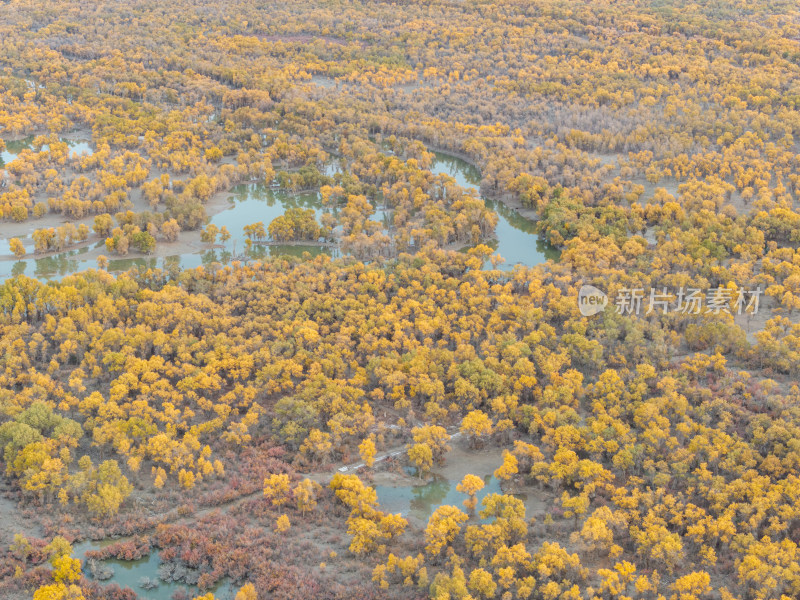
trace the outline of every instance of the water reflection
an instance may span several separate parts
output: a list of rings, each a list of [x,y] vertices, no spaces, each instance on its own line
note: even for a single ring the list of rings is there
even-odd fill
[[[33,142],[36,137],[31,135],[18,140],[6,141],[4,150],[0,151],[0,168],[4,168],[9,163],[14,161],[23,150],[34,150]],[[73,157],[85,154],[90,156],[94,152],[88,140],[76,140],[60,137],[60,141],[66,143],[69,148],[69,156]],[[42,152],[48,149],[48,145],[46,144],[41,147]]]
[[[327,209],[323,208],[321,197],[318,191],[310,191],[294,193],[271,187],[263,183],[248,183],[238,185],[231,190],[230,207],[211,218],[211,222],[220,228],[225,226],[231,235],[231,240],[226,244],[232,249],[244,251],[247,239],[243,230],[245,226],[261,221],[266,229],[273,220],[292,208],[312,209],[318,220]],[[254,259],[285,255],[303,257],[306,252],[311,257],[325,254],[336,257],[340,255],[338,249],[311,244],[272,244],[268,245],[254,244],[247,255]]]
[[[397,487],[385,485],[375,486],[381,510],[390,513],[399,513],[405,516],[410,516],[425,523],[432,513],[439,507],[443,505],[453,505],[466,512],[463,502],[469,497],[455,489],[461,480],[450,480],[440,475],[434,474],[433,479],[423,485],[401,486]],[[482,475],[485,486],[476,495],[478,502],[476,514],[481,510],[481,499],[490,494],[503,494],[499,481],[490,474]],[[525,503],[527,512],[531,512],[527,494],[511,494]],[[481,522],[490,522],[490,518]]]
[[[558,260],[560,252],[537,233],[535,221],[524,217],[503,203],[483,198],[487,207],[498,214],[498,222],[496,228],[496,239],[485,244],[490,247],[506,261],[497,267],[504,270],[510,270],[517,264],[532,266],[543,263],[547,260]],[[436,159],[429,169],[434,173],[444,173],[454,178],[458,184],[463,187],[479,189],[481,178],[479,169],[460,158],[440,152],[434,152]],[[491,268],[491,262],[487,260],[483,268]]]
[[[335,258],[341,256],[339,248],[316,244],[254,244],[248,250],[243,227],[261,221],[267,229],[270,222],[291,208],[313,209],[318,221],[326,210],[336,214],[336,207],[323,207],[319,191],[293,193],[261,183],[248,183],[235,186],[231,191],[228,207],[209,220],[218,227],[226,227],[232,238],[222,246],[162,258],[150,257],[109,257],[108,271],[118,272],[137,267],[145,269],[161,268],[172,271],[219,263],[226,263],[236,258],[260,259],[287,255],[300,258],[313,257],[325,254]],[[502,203],[484,199],[488,207],[498,213],[497,239],[487,243],[506,260],[499,268],[510,270],[515,264],[536,265],[548,259],[557,260],[560,253],[537,235],[534,222],[522,216]],[[103,241],[92,245],[41,258],[33,256],[17,261],[0,261],[0,281],[22,273],[44,280],[58,280],[69,274],[97,267],[96,259],[89,256],[90,249],[103,247]],[[479,170],[460,158],[436,152],[436,159],[431,168],[432,172],[449,174],[461,186],[478,188],[481,179]],[[388,229],[392,226],[392,211],[384,206],[381,197],[371,200],[375,208],[370,218],[381,223]],[[32,145],[33,137],[8,143],[2,158],[13,159],[21,150]],[[343,172],[341,161],[335,158],[324,167],[324,175],[331,177]],[[64,139],[73,152],[92,152],[89,142]],[[0,254],[10,254],[7,238],[0,241]],[[487,261],[485,268],[491,268],[491,262]]]
[[[480,170],[475,166],[460,158],[441,152],[433,152],[436,158],[430,168],[431,172],[436,174],[440,173],[444,173],[454,178],[459,186],[467,188],[472,188],[479,189],[481,178]]]
[[[33,135],[19,140],[6,141],[4,150],[0,151],[0,168],[16,159],[20,152],[26,149],[31,149],[33,140]]]

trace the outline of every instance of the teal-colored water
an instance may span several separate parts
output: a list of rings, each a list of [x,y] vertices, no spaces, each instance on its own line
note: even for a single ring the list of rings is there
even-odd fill
[[[317,191],[303,192],[293,194],[284,190],[272,188],[263,183],[239,184],[232,189],[228,208],[212,217],[210,222],[218,227],[226,227],[232,238],[225,244],[226,250],[240,254],[245,250],[246,237],[243,230],[245,226],[261,221],[266,229],[273,220],[282,215],[290,208],[313,209],[318,221],[323,213],[321,197]],[[262,258],[268,256],[290,255],[300,257],[307,251],[312,257],[323,253],[333,256],[339,256],[338,249],[309,244],[285,245],[262,245],[254,244],[248,255],[253,258]]]
[[[236,593],[236,588],[230,582],[222,581],[210,589],[200,593],[197,587],[175,582],[165,582],[158,579],[158,571],[160,563],[158,551],[154,549],[149,555],[138,560],[127,561],[111,559],[102,561],[103,565],[110,567],[115,571],[112,577],[99,583],[106,584],[115,583],[122,588],[126,587],[136,592],[140,600],[171,600],[173,594],[182,589],[188,592],[190,598],[212,591],[218,600],[232,600]],[[119,540],[104,540],[97,542],[81,542],[73,546],[73,557],[81,559],[84,576],[92,580],[85,554],[89,550],[98,550]],[[144,589],[141,585],[143,577],[158,583],[158,587],[148,590]]]
[[[469,496],[457,491],[456,487],[461,481],[452,481],[440,476],[436,476],[427,484],[401,487],[379,485],[375,487],[381,510],[388,513],[399,513],[404,516],[410,516],[420,521],[426,522],[432,513],[439,507],[443,505],[453,505],[467,513],[463,503]],[[485,487],[476,494],[478,501],[476,513],[481,509],[480,502],[487,494],[493,493],[502,494],[498,480],[491,475],[483,476]]]
[[[53,255],[39,258],[32,256],[16,261],[0,261],[0,282],[8,278],[21,274],[44,281],[59,280],[68,275],[97,267],[96,258],[86,258],[92,248],[101,248],[102,254],[106,254],[104,242],[96,242],[92,245],[70,250]],[[120,258],[109,258],[108,271],[113,272],[125,271],[133,267],[152,268],[167,268],[171,263],[183,269],[209,264],[220,260],[221,252],[208,251],[204,253],[179,255],[162,258],[152,257]],[[8,241],[4,239],[3,243],[8,253]]]
[[[339,256],[339,249],[312,245],[261,245],[255,244],[250,250],[246,250],[243,226],[263,220],[265,229],[273,219],[281,215],[290,207],[313,208],[318,217],[322,214],[322,205],[318,192],[308,192],[292,194],[282,190],[271,189],[263,184],[242,184],[233,188],[229,208],[211,218],[211,222],[219,227],[227,226],[232,238],[219,248],[212,248],[203,251],[163,257],[110,258],[108,268],[110,272],[124,271],[137,266],[145,268],[167,268],[171,265],[186,269],[219,262],[224,263],[230,261],[234,254],[254,259],[287,255],[301,258],[306,254],[312,257],[321,254]],[[19,274],[23,274],[42,280],[58,280],[70,274],[97,267],[96,258],[87,258],[91,249],[100,248],[102,253],[106,254],[103,242],[99,241],[91,245],[40,258],[31,255],[19,261],[0,261],[0,281]],[[10,254],[8,240],[4,239],[0,244],[0,253]],[[32,240],[24,238],[27,250],[32,251]]]
[[[463,503],[468,498],[466,494],[456,491],[461,479],[450,479],[434,473],[433,480],[421,485],[398,486],[379,485],[375,487],[381,510],[388,513],[399,513],[405,517],[411,517],[421,522],[427,522],[432,513],[439,507],[445,505],[454,506],[469,514]],[[475,495],[478,501],[473,518],[479,520],[477,516],[482,508],[481,502],[484,497],[490,494],[503,494],[499,480],[490,474],[481,475],[485,486]],[[524,494],[511,494],[524,502],[528,517],[542,506],[539,500]]]
[[[28,149],[33,149],[33,144],[34,136],[29,136],[19,140],[5,142],[5,149],[0,152],[0,168],[4,168],[9,163],[14,161],[23,150]],[[61,142],[66,142],[70,150],[69,151],[70,156],[80,155],[84,154],[89,155],[94,154],[89,141],[60,138]],[[44,145],[41,150],[46,150],[48,145]]]
[[[80,141],[63,139],[61,140],[66,142],[70,149],[69,153],[71,157],[85,155],[90,156],[95,152],[88,141]]]
[[[496,228],[496,239],[486,244],[494,249],[506,261],[497,267],[504,270],[510,270],[517,264],[532,266],[543,263],[547,260],[558,260],[560,252],[541,237],[536,231],[535,221],[526,218],[504,204],[484,198],[485,205],[498,214],[498,222]],[[436,158],[430,169],[433,173],[444,173],[454,178],[459,186],[479,189],[481,178],[480,172],[476,167],[457,157],[435,151]],[[491,268],[491,264],[488,260],[484,268]]]
[[[341,255],[337,248],[308,244],[254,245],[248,251],[243,226],[262,221],[266,229],[272,220],[281,215],[289,208],[312,208],[319,220],[325,210],[337,210],[323,207],[319,193],[315,191],[294,194],[259,183],[239,184],[231,190],[228,208],[210,218],[210,222],[220,227],[225,226],[232,237],[221,247],[164,257],[111,258],[107,269],[112,272],[124,271],[136,266],[147,268],[166,268],[171,266],[184,269],[220,262],[228,262],[235,256],[256,259],[286,255],[300,257],[326,254],[335,257]],[[536,234],[534,222],[521,216],[503,204],[485,199],[487,206],[498,214],[497,239],[488,243],[506,260],[499,268],[510,270],[516,263],[532,266],[550,259],[557,260],[559,253]],[[56,280],[73,273],[96,267],[96,259],[89,257],[90,248],[100,248],[104,255],[103,242],[96,242],[94,246],[70,250],[56,255],[38,258],[30,254],[20,261],[0,261],[0,281],[19,274],[23,274],[43,280]],[[450,174],[461,186],[478,188],[480,181],[480,171],[460,158],[437,152],[431,172]],[[380,200],[374,200],[375,210],[368,218],[382,223],[386,229],[391,227],[392,211],[382,206]],[[31,146],[33,137],[10,143],[2,154],[3,159],[13,160],[23,148]],[[93,152],[88,142],[65,140],[70,146],[72,153]],[[324,174],[332,176],[343,168],[336,159],[324,168]],[[0,254],[10,255],[8,239],[1,239]],[[33,241],[27,236],[21,239],[31,253]],[[492,268],[488,260],[485,268]]]

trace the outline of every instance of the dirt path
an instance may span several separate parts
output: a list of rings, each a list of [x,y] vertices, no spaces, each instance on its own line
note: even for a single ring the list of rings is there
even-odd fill
[[[259,489],[253,492],[243,495],[224,503],[199,509],[190,517],[180,519],[176,522],[186,522],[209,514],[217,510],[227,511],[249,500],[263,495],[263,491]],[[339,473],[345,474],[354,472],[367,465],[362,462],[355,462],[323,471],[306,473],[298,472],[301,477],[307,478],[320,484],[327,486],[334,474]],[[375,466],[385,460],[403,455],[406,449],[407,444],[403,443],[389,448],[375,455]],[[458,440],[463,435],[458,431],[449,434],[449,441]]]

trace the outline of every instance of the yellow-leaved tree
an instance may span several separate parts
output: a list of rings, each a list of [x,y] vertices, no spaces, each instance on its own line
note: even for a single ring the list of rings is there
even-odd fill
[[[467,494],[469,497],[463,503],[466,508],[472,513],[477,505],[477,501],[476,494],[485,486],[483,479],[477,476],[470,474],[466,474],[460,483],[456,487],[457,491]]]
[[[83,592],[77,584],[81,577],[81,561],[70,557],[72,550],[71,546],[64,538],[56,537],[44,549],[49,556],[49,560],[52,567],[52,576],[54,583],[43,585],[34,592],[33,600],[84,600]]]
[[[272,474],[264,480],[264,496],[271,501],[272,506],[280,506],[289,501],[290,493],[290,479],[288,474]]]
[[[373,434],[369,437],[364,439],[359,446],[359,455],[366,465],[367,467],[372,468],[375,462],[376,448]]]
[[[449,544],[453,542],[461,530],[461,525],[469,519],[468,515],[464,513],[456,507],[448,505],[444,505],[437,508],[430,517],[425,531],[426,549],[427,553],[433,556],[439,555],[444,548]]]

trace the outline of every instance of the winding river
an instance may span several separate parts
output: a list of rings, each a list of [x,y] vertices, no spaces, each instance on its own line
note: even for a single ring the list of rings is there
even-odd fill
[[[500,202],[483,197],[486,206],[498,214],[498,222],[496,228],[496,239],[486,243],[506,261],[497,267],[508,271],[518,264],[532,266],[543,263],[547,260],[557,260],[561,253],[537,234],[535,221],[519,215],[515,210]],[[479,189],[481,181],[480,171],[473,165],[458,157],[440,152],[435,152],[436,159],[430,168],[433,173],[444,173],[453,177],[461,187]],[[487,262],[487,267],[491,265]]]
[[[243,226],[262,220],[265,226],[288,209],[296,207],[313,209],[318,217],[324,212],[319,192],[315,191],[292,193],[261,183],[246,183],[235,186],[228,195],[228,206],[211,217],[209,221],[219,227],[226,226],[232,238],[225,243],[168,256],[119,258],[109,257],[108,270],[112,272],[124,271],[136,266],[147,268],[193,268],[218,262],[228,262],[234,256],[244,255],[253,259],[283,255],[297,256],[327,254],[334,257],[341,256],[337,248],[316,245],[288,244],[255,245],[246,250]],[[557,260],[559,252],[541,239],[535,230],[535,223],[504,204],[484,198],[486,205],[498,214],[495,240],[486,243],[506,260],[498,268],[509,270],[517,264],[533,266],[550,259]],[[101,240],[81,247],[42,257],[32,255],[20,260],[0,260],[0,281],[21,273],[42,280],[57,280],[67,275],[96,267],[97,254],[107,254]],[[458,157],[438,152],[430,171],[451,175],[460,186],[478,188],[480,183],[480,170]],[[12,162],[21,150],[31,145],[32,137],[16,142],[9,142],[1,157],[4,162]],[[74,153],[92,152],[89,142],[66,140]],[[391,211],[378,207],[372,219],[390,223]],[[8,237],[0,235],[0,255],[10,255]],[[338,162],[332,161],[325,173],[331,176],[340,169]],[[30,234],[21,238],[30,254],[33,244]]]

